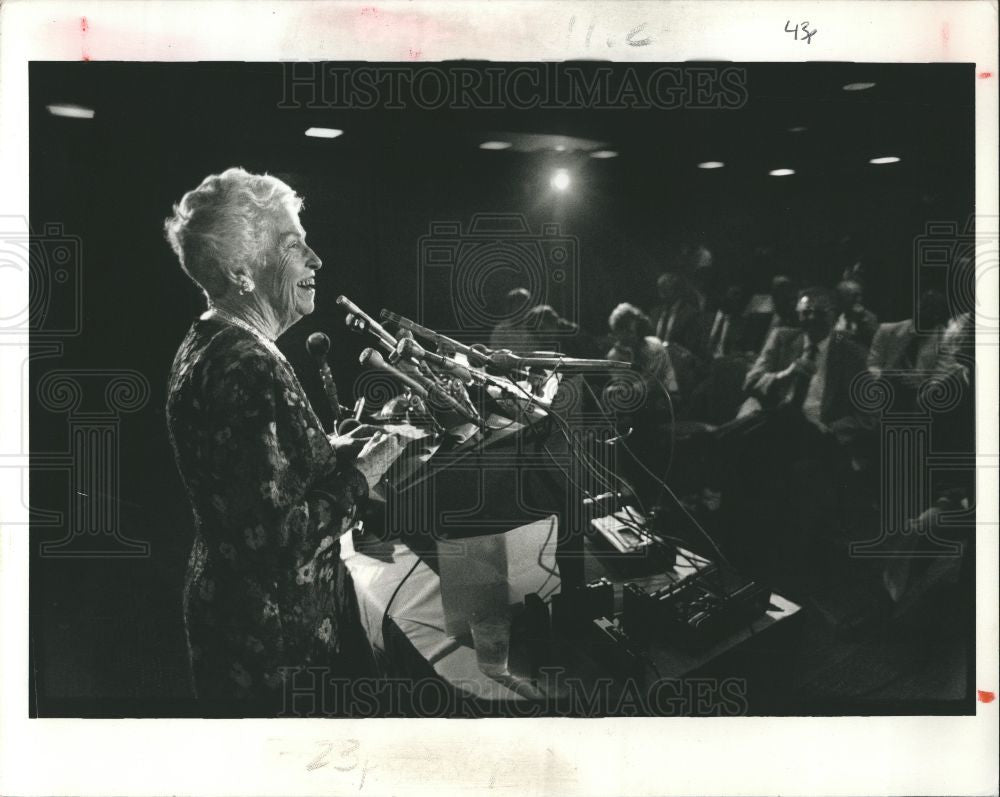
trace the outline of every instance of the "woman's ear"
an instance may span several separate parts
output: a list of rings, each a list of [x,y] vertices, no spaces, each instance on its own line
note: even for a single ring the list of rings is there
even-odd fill
[[[227,284],[233,288],[239,293],[244,295],[253,291],[256,287],[250,270],[244,265],[239,264],[229,267],[223,267],[223,271]]]

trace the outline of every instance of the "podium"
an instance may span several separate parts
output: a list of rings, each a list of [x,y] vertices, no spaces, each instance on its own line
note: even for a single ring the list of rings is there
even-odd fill
[[[455,424],[440,441],[430,442],[431,438],[411,445],[387,475],[379,490],[385,503],[385,530],[390,534],[398,534],[416,553],[433,553],[437,540],[456,540],[500,533],[556,515],[559,521],[557,561],[564,582],[583,583],[583,533],[590,518],[585,517],[584,492],[595,488],[580,460],[582,404],[581,375],[561,380],[551,403],[560,420],[541,410],[504,416],[487,404],[481,414],[486,420],[487,432],[477,431],[473,424]]]

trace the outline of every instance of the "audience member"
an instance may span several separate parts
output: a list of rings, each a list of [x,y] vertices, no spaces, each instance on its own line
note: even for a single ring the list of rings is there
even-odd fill
[[[596,358],[600,356],[597,343],[592,336],[581,329],[579,325],[559,315],[551,305],[543,304],[532,308],[527,313],[524,320],[524,326],[533,336],[533,351],[558,351],[570,357]]]
[[[526,288],[520,287],[509,291],[504,298],[502,319],[494,328],[491,334],[489,346],[493,349],[508,349],[517,353],[531,350],[533,342],[530,332],[526,327],[525,318],[531,306],[532,295]]]
[[[842,333],[833,331],[835,315],[835,302],[830,292],[822,287],[801,291],[797,305],[799,328],[779,328],[773,331],[758,359],[747,375],[745,387],[748,393],[757,398],[765,409],[783,407],[798,413],[820,430],[834,432],[842,442],[853,435],[860,414],[851,398],[850,387],[852,380],[866,368],[865,350]]]
[[[728,466],[722,491],[729,521],[747,528],[746,545],[761,567],[799,587],[824,566],[823,550],[840,530],[846,509],[856,498],[858,452],[872,421],[851,400],[851,382],[865,370],[865,350],[842,334],[831,331],[836,317],[835,300],[829,289],[813,288],[802,291],[796,307],[800,328],[775,328],[746,378],[745,389],[760,401],[764,412],[728,426],[720,457]]]
[[[747,298],[746,290],[740,284],[732,284],[726,290],[712,321],[708,336],[708,355],[713,358],[719,358],[731,355],[748,353],[751,349],[749,324],[744,314]]]
[[[681,345],[665,343],[652,334],[649,318],[636,307],[623,302],[613,309],[608,322],[614,344],[606,359],[629,362],[633,370],[624,374],[616,373],[604,392],[604,402],[620,421],[632,428],[625,467],[634,486],[642,496],[653,498],[657,478],[662,478],[671,454],[669,440],[674,436],[677,421],[685,416],[690,396],[697,381],[697,362]]]
[[[701,304],[698,296],[692,285],[683,275],[673,272],[664,272],[657,281],[657,290],[661,303],[654,309],[652,334],[662,342],[679,344],[696,357],[703,357],[704,340],[703,327],[701,320]]]
[[[748,315],[748,333],[754,353],[759,353],[772,331],[779,327],[794,327],[798,325],[796,310],[797,290],[792,280],[786,275],[780,274],[772,277],[768,298],[768,308]]]
[[[630,362],[634,372],[641,377],[647,402],[657,406],[666,395],[682,404],[693,388],[697,378],[697,370],[691,354],[678,344],[670,345],[651,334],[650,320],[639,308],[627,303],[622,303],[615,307],[609,318],[609,326],[614,343],[606,359]]]
[[[947,299],[938,291],[932,289],[924,292],[919,299],[914,318],[879,325],[873,338],[867,360],[868,370],[874,377],[889,379],[902,396],[895,409],[914,409],[917,390],[931,378],[940,378],[943,367],[943,344],[948,315]]]
[[[864,305],[864,289],[861,283],[854,279],[848,279],[840,282],[836,288],[838,309],[840,314],[836,321],[834,330],[845,334],[852,340],[866,347],[870,345],[878,324],[878,318]]]

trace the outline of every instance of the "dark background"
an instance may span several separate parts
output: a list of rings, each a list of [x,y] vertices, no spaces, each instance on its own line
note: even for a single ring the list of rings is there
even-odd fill
[[[37,543],[63,538],[66,525],[35,523],[31,581],[33,700],[40,714],[175,713],[187,697],[180,591],[193,526],[165,433],[165,380],[177,345],[205,301],[183,274],[161,233],[172,204],[207,175],[234,166],[281,176],[306,198],[303,224],[324,265],[318,276],[317,310],[280,340],[317,406],[319,382],[302,346],[308,333],[322,329],[334,337],[332,361],[343,391],[357,373],[356,358],[367,341],[348,336],[333,298],[344,292],[372,314],[383,306],[435,326],[449,297],[419,307],[420,241],[435,220],[468,223],[474,213],[522,213],[534,232],[552,221],[577,241],[580,305],[555,307],[600,336],[613,305],[626,300],[650,308],[656,276],[691,246],[707,246],[722,280],[738,280],[758,292],[779,269],[804,282],[834,283],[843,269],[860,260],[867,269],[869,304],[884,322],[911,316],[915,281],[914,240],[931,220],[963,224],[974,208],[973,66],[969,65],[746,64],[747,104],[738,110],[385,110],[279,109],[284,86],[281,65],[225,64],[34,63],[30,69],[30,222],[36,234],[53,221],[80,240],[81,335],[60,338],[63,355],[31,363],[31,449],[35,456],[68,448],[66,418],[37,403],[36,385],[50,369],[131,369],[143,373],[151,389],[147,404],[122,418],[119,435],[121,528],[126,536],[151,543],[150,556],[139,559],[39,557]],[[583,137],[608,144],[620,157],[598,161],[579,154],[479,150],[479,141],[503,137],[498,131]],[[65,472],[32,471],[31,508],[65,512],[71,492]],[[44,106],[65,101],[96,109],[92,120],[56,118]],[[556,166],[570,168],[575,183],[559,197],[547,185]],[[345,135],[330,141],[303,136],[311,124],[342,128]],[[875,81],[869,92],[844,92],[841,85],[858,79]],[[868,158],[889,154],[903,159],[892,166],[869,166]],[[726,161],[726,168],[707,172],[695,167],[702,160]],[[768,177],[769,168],[795,167],[792,177]],[[499,283],[485,287],[490,299],[507,287]],[[641,73],[657,65],[632,65]]]

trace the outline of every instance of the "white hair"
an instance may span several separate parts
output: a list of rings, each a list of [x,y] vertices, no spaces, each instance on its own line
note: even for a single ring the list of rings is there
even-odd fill
[[[612,331],[616,331],[623,327],[627,324],[633,322],[637,322],[637,331],[644,336],[648,333],[651,323],[649,317],[636,306],[627,302],[622,302],[615,307],[611,313],[608,320],[609,327]]]
[[[230,168],[222,173],[206,177],[197,188],[186,193],[173,208],[173,215],[164,222],[165,235],[186,274],[201,288],[210,299],[223,295],[230,286],[225,267],[230,264],[244,264],[253,272],[263,265],[263,259],[271,241],[271,226],[267,221],[278,209],[287,208],[296,215],[302,208],[302,200],[286,183],[272,176],[252,174],[240,168]]]

